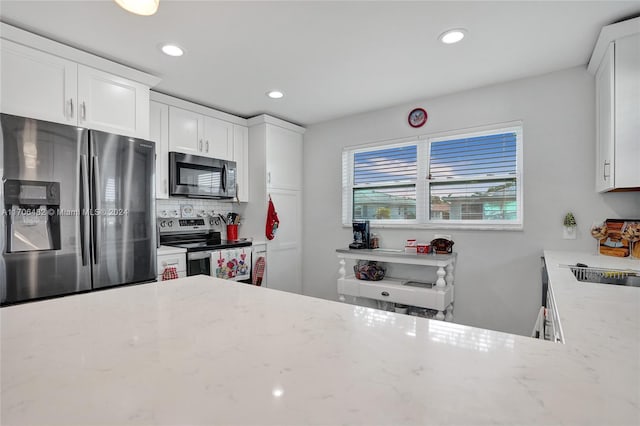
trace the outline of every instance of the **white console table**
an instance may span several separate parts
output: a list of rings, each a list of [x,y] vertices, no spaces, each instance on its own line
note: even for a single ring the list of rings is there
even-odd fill
[[[336,249],[339,260],[339,277],[337,283],[340,300],[345,301],[345,295],[372,299],[438,310],[435,319],[453,321],[454,283],[454,272],[457,255],[456,253],[443,255],[425,254],[409,254],[397,251],[381,249]],[[406,285],[407,281],[386,276],[383,280],[375,281],[357,280],[354,274],[346,275],[345,259],[376,261],[382,262],[437,267],[437,279],[432,288]]]

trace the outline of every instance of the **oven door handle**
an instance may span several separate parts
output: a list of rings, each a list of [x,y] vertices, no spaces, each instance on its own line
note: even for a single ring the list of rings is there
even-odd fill
[[[196,260],[207,259],[211,256],[211,251],[199,251],[197,252],[187,253],[187,259],[188,261],[192,260]]]

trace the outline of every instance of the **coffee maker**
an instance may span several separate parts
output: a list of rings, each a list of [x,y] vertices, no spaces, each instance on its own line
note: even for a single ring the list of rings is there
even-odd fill
[[[369,221],[355,221],[352,223],[353,235],[353,242],[349,246],[350,249],[370,249],[370,234]]]

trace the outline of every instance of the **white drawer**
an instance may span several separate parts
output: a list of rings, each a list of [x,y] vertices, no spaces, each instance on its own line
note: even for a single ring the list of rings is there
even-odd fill
[[[375,282],[358,280],[352,277],[338,280],[338,292],[342,294],[398,303],[432,309],[443,310],[453,301],[452,292],[452,287],[448,286],[441,290],[433,288],[424,288],[402,285],[399,280],[387,279]]]
[[[186,254],[175,254],[173,255],[163,255],[157,257],[157,275],[161,275],[166,267],[175,266],[178,273],[183,272],[186,274]]]

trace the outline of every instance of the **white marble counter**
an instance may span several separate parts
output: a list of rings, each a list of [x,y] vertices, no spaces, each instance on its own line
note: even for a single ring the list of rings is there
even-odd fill
[[[637,336],[628,339],[626,351],[618,353],[620,342],[601,341],[596,349],[572,346],[571,326],[566,328],[567,345],[349,305],[206,277],[198,276],[168,282],[125,287],[0,309],[1,333],[1,424],[93,425],[141,424],[242,425],[432,424],[436,425],[521,424],[628,425],[640,422],[638,402],[638,358],[627,357],[637,348]]]

